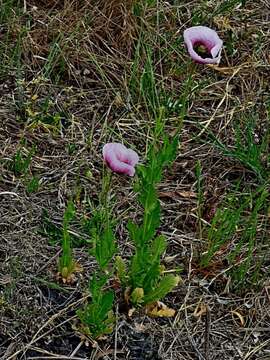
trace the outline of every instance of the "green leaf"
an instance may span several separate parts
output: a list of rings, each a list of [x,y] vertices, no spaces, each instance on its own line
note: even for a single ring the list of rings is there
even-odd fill
[[[143,303],[144,294],[144,290],[145,289],[141,288],[136,287],[132,292],[130,298],[132,304],[135,305],[139,305]]]
[[[129,219],[127,226],[130,236],[133,241],[138,247],[142,246],[143,238],[142,240],[141,233],[141,228],[133,222],[130,220]]]
[[[126,265],[122,258],[120,256],[116,256],[115,260],[115,264],[116,274],[119,279],[122,286],[125,286],[127,282],[128,277],[126,267]]]
[[[170,274],[163,277],[156,289],[144,296],[144,304],[146,304],[154,302],[159,300],[166,296],[179,282],[180,281],[180,277],[179,276],[175,276]]]
[[[113,307],[114,295],[113,291],[109,291],[105,292],[102,289],[108,279],[108,275],[99,274],[99,277],[95,274],[92,279],[89,285],[92,297],[91,302],[87,304],[84,308],[77,311],[77,314],[81,321],[84,326],[83,329],[86,333],[91,335],[95,338],[101,335],[112,332],[112,325],[115,319],[113,315],[112,308]]]
[[[68,201],[67,207],[64,213],[64,220],[63,218],[64,227],[67,226],[74,217],[75,213],[75,208],[73,203],[70,199],[70,201]]]
[[[149,291],[152,291],[154,287],[155,288],[158,281],[161,275],[160,256],[165,252],[166,248],[166,241],[165,236],[161,235],[157,237],[156,238],[151,245],[151,254],[148,261],[148,265],[146,269],[145,270],[145,274],[144,278],[143,285],[145,292],[145,293],[149,293]]]
[[[58,269],[59,267],[59,272],[65,277],[69,275],[73,272],[74,268],[74,263],[72,255],[71,243],[70,236],[68,229],[70,221],[72,220],[75,214],[75,209],[74,205],[72,201],[69,201],[63,217],[63,224],[62,245],[62,249],[63,253],[59,260]]]
[[[114,299],[114,295],[113,291],[108,291],[102,295],[101,300],[99,305],[98,316],[100,320],[105,320],[109,311],[112,309]]]
[[[161,235],[158,235],[153,242],[152,247],[152,253],[153,261],[155,261],[159,260],[159,257],[165,252],[167,244],[165,236]]]
[[[132,288],[138,287],[142,287],[144,282],[145,277],[151,265],[150,261],[151,255],[148,247],[144,246],[143,248],[137,249],[133,257],[132,257],[129,275],[130,280]]]
[[[90,293],[94,301],[94,302],[98,302],[101,295],[103,286],[105,285],[108,279],[108,274],[105,274],[102,273],[98,274],[94,274],[89,282],[89,287]]]
[[[101,269],[105,269],[108,265],[116,251],[115,238],[112,229],[107,225],[103,233],[96,239],[95,254],[96,259],[98,262]]]
[[[159,258],[157,261],[152,263],[146,270],[146,272],[144,276],[143,287],[145,291],[146,294],[148,294],[154,289],[155,289],[159,279],[160,279],[161,274],[161,270]]]
[[[179,136],[177,135],[174,137],[173,137],[171,141],[170,141],[168,137],[164,137],[164,145],[162,150],[163,162],[163,166],[166,166],[172,163],[175,159],[177,155],[177,153],[179,142]]]
[[[151,182],[150,184],[147,182],[141,182],[141,186],[142,188],[138,196],[138,199],[140,203],[145,209],[146,212],[150,212],[151,210],[155,205],[158,200],[158,199],[155,187],[154,186]]]
[[[145,213],[144,215],[143,234],[143,241],[146,243],[148,243],[154,236],[160,224],[160,205],[158,201],[156,204],[156,207],[149,213]]]
[[[92,246],[89,252],[95,257],[101,269],[104,270],[107,268],[114,255],[116,251],[116,246],[115,237],[113,229],[115,225],[113,220],[108,218],[109,216],[106,210],[102,209],[94,211],[91,219],[86,221],[84,225],[86,230],[90,236],[90,242]]]

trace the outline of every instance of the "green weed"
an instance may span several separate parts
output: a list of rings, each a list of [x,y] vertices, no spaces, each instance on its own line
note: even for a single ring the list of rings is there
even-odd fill
[[[74,217],[75,213],[75,209],[74,205],[72,201],[68,201],[67,207],[64,213],[63,223],[62,244],[62,254],[60,258],[59,259],[58,266],[58,270],[64,282],[65,281],[69,281],[69,280],[73,274],[76,268],[76,265],[74,260],[73,260],[71,244],[69,230],[69,225],[72,220]]]
[[[20,29],[20,31],[16,32],[16,40],[14,39],[15,35],[15,28],[17,29],[18,18],[21,14],[21,9],[19,5],[19,1],[8,0],[6,1],[2,1],[0,8],[0,22],[3,29],[1,30],[0,49],[1,62],[0,69],[0,77],[5,77],[11,69],[16,71],[16,74],[19,75],[22,73],[21,54],[21,49],[23,37],[25,36],[26,32],[25,28]]]
[[[165,270],[161,263],[161,257],[165,252],[167,245],[164,235],[157,235],[157,230],[160,224],[160,204],[157,193],[156,187],[162,176],[162,170],[174,160],[178,146],[178,134],[170,141],[165,135],[162,146],[158,143],[154,144],[149,151],[148,158],[148,165],[138,167],[138,181],[135,186],[135,190],[138,194],[138,200],[144,211],[142,224],[138,225],[129,220],[128,226],[129,234],[135,246],[135,252],[126,271],[124,262],[118,257],[116,263],[118,277],[124,286],[128,289],[130,301],[134,306],[145,305],[159,300],[165,296],[176,286],[179,281],[179,277],[172,275],[164,275]],[[157,122],[156,132],[160,135],[163,126]]]
[[[146,34],[142,31],[138,40],[132,65],[128,85],[130,93],[130,97],[133,104],[136,107],[138,103],[145,109],[150,119],[156,119],[159,115],[159,111],[162,106],[166,107],[168,100],[168,95],[165,90],[163,81],[158,81],[156,74],[156,69],[154,59],[154,55],[150,41],[146,39]]]
[[[38,128],[43,128],[46,130],[52,131],[53,134],[59,134],[64,127],[68,126],[67,114],[63,111],[55,111],[54,107],[54,103],[51,99],[51,95],[49,95],[44,99],[40,100],[36,94],[32,95],[31,94],[25,102],[24,100],[21,109],[22,114],[21,119],[27,124],[29,128],[33,129]],[[42,80],[41,79],[37,79],[37,82]],[[22,87],[22,93],[24,90]]]
[[[29,179],[28,180],[26,184],[26,190],[28,193],[32,193],[37,192],[39,188],[40,182],[39,178],[35,176],[33,176]]]
[[[7,22],[11,19],[13,14],[14,14],[14,9],[16,12],[20,11],[20,9],[19,5],[20,1],[16,0],[6,0],[1,2],[0,15],[0,20],[2,24]]]
[[[58,283],[47,280],[43,278],[33,276],[33,277],[30,278],[36,283],[45,286],[50,289],[56,290],[60,292],[67,293],[71,293],[69,292],[71,291],[64,287],[59,285]]]
[[[213,21],[213,18],[219,16],[230,15],[236,7],[240,5],[241,7],[245,7],[246,0],[228,0],[224,1],[216,2],[216,4],[215,8],[213,8],[211,2],[207,2],[207,1],[202,2],[197,6],[195,6],[195,8],[192,14],[192,25],[194,26],[199,25],[206,24]]]
[[[232,195],[228,197],[226,203],[222,208],[218,208],[211,222],[211,225],[207,233],[207,238],[208,246],[207,250],[203,255],[201,259],[201,266],[206,267],[214,257],[218,250],[220,250],[223,245],[231,241],[236,232],[240,222],[241,216],[243,212],[247,205],[247,202],[242,202],[239,206],[239,200],[236,196]]]
[[[111,333],[113,329],[115,318],[112,309],[114,300],[114,296],[113,291],[104,291],[104,286],[108,280],[109,276],[105,274],[99,275],[94,275],[90,281],[89,286],[89,291],[91,295],[91,302],[87,303],[84,308],[77,311],[77,314],[83,326],[80,329],[85,335],[90,336],[96,339],[102,335]]]
[[[59,226],[53,222],[49,215],[47,210],[43,209],[42,213],[40,230],[39,228],[38,233],[44,236],[48,237],[49,243],[49,244],[53,246],[61,243],[63,231],[62,226]]]
[[[23,152],[22,148],[18,149],[12,159],[10,166],[11,171],[13,171],[14,175],[17,176],[21,176],[26,174],[30,167],[31,162],[34,155],[37,149],[33,146],[28,153]]]
[[[87,220],[87,225],[89,237],[90,238],[89,242],[91,247],[90,254],[94,256],[99,265],[100,269],[103,271],[108,268],[108,266],[112,258],[116,251],[115,239],[114,230],[114,222],[108,218],[107,210],[97,210],[93,212],[91,219]]]
[[[215,9],[211,15],[211,17],[217,16],[220,15],[224,15],[228,13],[230,14],[234,9],[235,7],[241,5],[239,6],[244,7],[246,3],[246,0],[226,0],[217,5],[216,9]]]
[[[22,147],[17,150],[13,157],[10,165],[9,166],[10,170],[13,172],[16,177],[20,177],[23,178],[23,182],[28,193],[32,193],[38,191],[40,185],[40,181],[39,178],[31,173],[31,163],[36,151],[36,147],[32,145],[32,148],[26,153],[25,149],[22,148]]]
[[[128,85],[131,101],[134,108],[141,107],[145,110],[150,120],[157,119],[160,115],[160,111],[161,107],[166,118],[172,116],[182,121],[187,112],[188,103],[191,97],[203,84],[194,84],[193,73],[195,68],[192,62],[185,64],[170,60],[171,57],[175,59],[176,55],[179,55],[178,42],[172,44],[161,36],[153,36],[142,30],[138,39],[130,74]],[[183,74],[189,74],[182,82],[177,89],[169,89],[164,80],[165,72],[163,77],[157,75],[157,68],[170,73],[178,73],[177,77]],[[153,50],[157,42],[159,45],[159,50],[157,55]],[[164,59],[168,59],[166,64],[164,64]]]
[[[106,291],[103,289],[112,275],[111,266],[112,259],[116,251],[116,248],[114,232],[114,222],[109,217],[108,209],[105,208],[94,211],[92,218],[87,221],[86,225],[89,234],[91,247],[90,254],[94,256],[99,266],[99,270],[93,275],[89,283],[89,290],[91,297],[91,301],[86,304],[83,309],[78,310],[77,314],[82,324],[81,331],[88,336],[92,336],[93,338],[97,338],[102,335],[112,332],[115,319],[112,309],[114,300],[114,295],[112,290]]]
[[[229,56],[233,56],[237,51],[237,37],[233,30],[228,30],[227,33],[226,50],[226,51]]]
[[[244,193],[232,194],[228,196],[224,204],[217,210],[207,234],[208,242],[208,248],[201,258],[201,266],[207,267],[215,257],[220,256],[227,259],[230,267],[230,274],[235,288],[241,288],[248,283],[256,283],[262,274],[263,262],[263,249],[267,235],[267,228],[266,223],[269,198],[269,182],[256,189],[256,191],[252,190]]]
[[[269,200],[269,183],[259,188],[256,192],[250,193],[248,197],[250,214],[245,216],[242,227],[242,233],[233,249],[230,252],[228,256],[229,264],[234,265],[231,273],[233,281],[236,285],[241,287],[246,284],[247,280],[251,281],[253,284],[257,283],[261,275],[260,272],[263,266],[263,259],[265,258],[262,253],[262,249],[268,238],[267,231],[268,233],[267,224],[267,211]],[[253,268],[257,269],[253,274]]]
[[[203,234],[202,225],[202,214],[204,198],[203,191],[203,179],[201,163],[200,161],[197,161],[195,168],[195,173],[197,181],[196,180],[197,195],[198,193],[197,202],[197,223],[199,231],[199,236],[201,240]]]
[[[234,141],[234,145],[230,147],[217,138],[213,133],[209,131],[208,138],[217,149],[221,151],[224,156],[227,156],[237,160],[244,166],[258,176],[258,179],[262,182],[268,179],[270,174],[269,165],[269,150],[270,130],[268,129],[262,137],[260,142],[255,142],[255,129],[256,123],[253,116],[250,116],[243,120],[246,120],[241,128],[239,123],[236,124],[234,130],[235,136]]]
[[[51,246],[60,245],[63,237],[63,224],[59,224],[54,221],[49,215],[48,211],[43,208],[40,227],[38,231],[39,234],[48,238],[48,241]],[[69,232],[70,243],[72,248],[77,247],[81,247],[88,244],[88,243],[83,234],[82,235],[84,229],[84,225],[79,224],[79,229],[78,233]],[[76,226],[81,221],[77,221],[77,217],[75,213],[74,216],[71,220],[69,224]]]
[[[42,70],[42,75],[46,78],[50,79],[51,78],[53,79],[55,83],[57,83],[61,77],[61,76],[65,71],[66,67],[66,63],[63,54],[63,41],[64,35],[63,33],[59,33],[57,37],[52,43],[50,47],[49,53],[44,66]]]
[[[159,92],[156,85],[155,70],[153,64],[152,58],[153,56],[150,47],[145,46],[144,51],[145,49],[145,54],[146,58],[145,63],[140,79],[140,86],[139,90],[146,108],[149,109],[152,116],[156,117],[156,110],[160,108],[160,97]]]
[[[22,276],[23,269],[22,268],[22,264],[21,260],[19,256],[14,256],[10,258],[9,267],[9,271],[11,279],[11,281],[6,284],[4,288],[3,295],[4,302],[5,301],[10,302],[16,291],[17,284],[19,280]]]

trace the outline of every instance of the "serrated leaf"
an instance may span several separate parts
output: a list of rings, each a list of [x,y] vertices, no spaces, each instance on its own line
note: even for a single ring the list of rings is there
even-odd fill
[[[144,289],[142,288],[135,288],[132,292],[130,297],[131,303],[135,305],[139,305],[143,303],[144,293]]]
[[[108,291],[104,293],[102,289],[104,282],[106,277],[102,277],[98,278],[94,275],[92,283],[92,298],[91,302],[87,304],[84,308],[77,311],[77,314],[81,321],[84,325],[83,328],[85,333],[90,334],[95,338],[108,333],[112,331],[112,325],[114,321],[114,316],[112,310],[113,303],[114,299],[114,295],[113,291]]]
[[[130,220],[129,219],[127,226],[130,236],[133,241],[138,247],[142,246],[141,229],[140,227]]]
[[[108,279],[108,275],[103,274],[99,274],[98,277],[95,273],[89,282],[89,287],[90,293],[94,302],[99,302],[99,299],[102,293],[102,289],[103,287],[106,283]]]
[[[144,279],[149,268],[149,262],[150,256],[149,252],[147,248],[137,250],[133,257],[132,256],[130,271],[129,275],[131,283],[132,288],[138,287],[142,287],[143,285]]]
[[[165,236],[161,235],[158,235],[153,242],[152,247],[152,253],[153,261],[157,261],[161,255],[165,252],[167,244]]]
[[[114,299],[114,295],[113,291],[108,291],[102,295],[99,306],[98,315],[101,320],[103,319],[104,320],[106,316],[107,318],[108,313],[112,308],[113,303]]]
[[[148,268],[144,276],[143,286],[145,290],[146,293],[148,293],[152,291],[155,288],[158,281],[161,275],[159,260],[155,262],[149,267]]]
[[[161,236],[156,237],[151,246],[151,255],[150,255],[147,263],[147,267],[145,269],[145,273],[143,282],[143,286],[145,291],[145,293],[147,293],[153,289],[156,285],[159,279],[161,274],[160,257],[162,255],[166,248],[166,241],[164,235],[159,235]]]
[[[179,276],[175,276],[170,274],[171,275],[167,275],[164,277],[162,279],[156,288],[151,292],[144,297],[144,303],[146,304],[154,302],[159,300],[166,296],[179,282],[180,281],[180,277]]]
[[[161,152],[161,156],[160,156],[162,163],[162,167],[169,165],[172,161],[174,161],[176,157],[179,140],[178,134],[170,141],[168,137],[166,136],[164,137],[163,142],[163,146]]]
[[[96,258],[100,265],[101,269],[105,269],[111,260],[116,250],[115,242],[115,238],[112,229],[108,227],[106,227],[106,228],[103,233],[104,234],[101,234],[98,243],[97,241],[96,252]]]
[[[150,213],[145,213],[144,218],[143,231],[142,236],[144,243],[148,243],[154,236],[158,227],[159,227],[160,223],[160,206],[159,202],[157,202],[155,208],[154,207]]]
[[[116,256],[115,260],[115,264],[116,274],[119,279],[122,286],[124,286],[126,284],[128,276],[127,274],[126,265],[122,258],[120,256]]]

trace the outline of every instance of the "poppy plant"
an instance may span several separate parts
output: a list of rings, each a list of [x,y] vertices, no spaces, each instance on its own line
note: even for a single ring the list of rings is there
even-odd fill
[[[126,174],[130,176],[134,176],[135,172],[135,166],[139,161],[138,154],[134,150],[126,148],[123,144],[119,143],[106,143],[103,148],[103,156],[104,160],[109,168],[113,171],[120,174]]]
[[[187,49],[191,57],[195,62],[203,64],[218,64],[220,61],[223,42],[215,31],[205,26],[195,26],[189,28],[184,31],[184,41],[187,47]],[[204,57],[198,53],[198,47],[202,47],[207,51]]]

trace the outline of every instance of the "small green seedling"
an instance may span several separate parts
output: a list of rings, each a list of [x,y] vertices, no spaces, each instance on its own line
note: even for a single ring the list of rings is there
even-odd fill
[[[89,287],[89,291],[91,296],[91,302],[87,303],[84,307],[85,308],[77,310],[77,314],[82,324],[80,330],[86,335],[92,337],[96,339],[103,335],[108,334],[112,332],[115,320],[115,317],[112,310],[114,300],[114,296],[113,291],[104,291],[104,287],[110,276],[103,274],[98,275],[94,275],[90,281]]]
[[[95,273],[90,281],[89,290],[91,297],[91,301],[86,304],[83,309],[78,310],[77,314],[82,324],[79,330],[86,335],[96,339],[104,335],[112,332],[115,320],[112,308],[113,308],[114,296],[113,291],[109,290],[103,290],[106,284],[112,275],[111,266],[111,262],[116,250],[114,231],[114,223],[109,217],[109,213],[107,207],[103,208],[103,209],[94,211],[91,219],[87,221],[86,226],[89,232],[91,245],[90,254],[94,256],[99,266],[99,270]]]
[[[75,210],[73,202],[69,201],[66,209],[64,213],[63,225],[62,242],[62,254],[59,260],[58,266],[58,270],[61,277],[64,283],[72,281],[73,275],[76,270],[76,264],[73,258],[72,253],[71,243],[70,236],[68,228],[70,223],[75,215]]]
[[[21,150],[23,149],[18,149],[12,159],[11,168],[15,176],[21,176],[25,175],[29,168],[34,154],[36,150],[35,147],[32,147],[30,151],[26,154]]]
[[[197,161],[195,168],[196,182],[196,188],[198,196],[197,197],[197,221],[199,236],[201,240],[202,237],[202,212],[204,199],[203,188],[203,177],[201,163],[200,161]]]
[[[34,176],[32,176],[28,181],[26,185],[26,191],[29,193],[33,193],[37,191],[38,191],[39,185],[40,185],[40,181],[38,177]]]

